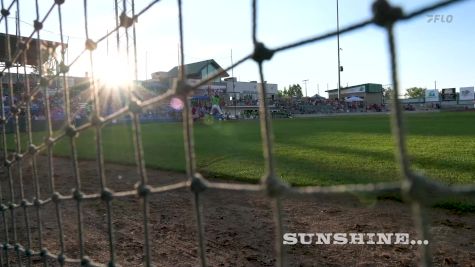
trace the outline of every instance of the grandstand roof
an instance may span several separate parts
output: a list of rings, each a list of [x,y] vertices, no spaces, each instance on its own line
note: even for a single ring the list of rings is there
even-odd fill
[[[193,76],[201,76],[201,71],[207,67],[208,65],[212,65],[218,71],[223,71],[223,69],[215,60],[211,59],[207,60],[206,60],[198,62],[187,64],[184,65],[185,69],[185,72],[188,77]],[[169,72],[168,70],[168,77],[178,77],[178,66],[174,66]],[[226,72],[225,72],[219,77],[227,77],[230,75]]]
[[[45,40],[32,38],[29,43],[27,52],[26,53],[26,64],[28,65],[37,66],[39,54],[38,48],[38,44],[41,50],[47,50],[51,49],[54,50],[59,47],[63,47],[65,49],[69,46],[63,43]],[[7,55],[7,38],[9,41],[10,51],[11,57],[14,57],[18,50],[18,46],[17,44],[21,41],[26,41],[28,37],[24,37],[2,33],[0,33],[0,62],[5,62],[9,59],[4,55]],[[19,56],[14,63],[23,63],[23,56]]]
[[[383,88],[381,84],[369,83],[364,83],[366,84],[362,84],[346,87],[344,87],[340,88],[340,91],[344,91],[343,92],[346,90],[364,86],[364,92],[369,93],[375,93],[382,92],[383,90]],[[329,89],[331,90],[326,90],[325,92],[331,93],[335,93],[339,90],[338,89]]]
[[[316,94],[310,98],[323,99],[327,99],[325,97],[318,95],[320,94]]]

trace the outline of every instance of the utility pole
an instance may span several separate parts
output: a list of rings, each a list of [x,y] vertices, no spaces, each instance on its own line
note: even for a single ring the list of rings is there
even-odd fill
[[[145,51],[145,80],[149,79],[148,78],[148,51]]]
[[[307,95],[307,85],[308,79],[304,79],[306,80],[303,80],[305,87],[305,97],[309,97]]]
[[[233,94],[233,100],[234,110],[235,114],[234,115],[236,119],[237,117],[237,104],[236,100],[235,85],[235,79],[233,71],[234,68],[233,67],[231,68],[232,76],[231,74],[232,78]],[[230,53],[231,59],[231,66],[233,66],[233,57],[232,48],[231,50],[231,55]]]
[[[339,2],[340,1],[336,0],[337,6],[337,40],[338,58],[338,100],[340,100],[340,90],[341,86],[340,81],[340,74],[341,70],[340,61],[340,50],[339,33]]]

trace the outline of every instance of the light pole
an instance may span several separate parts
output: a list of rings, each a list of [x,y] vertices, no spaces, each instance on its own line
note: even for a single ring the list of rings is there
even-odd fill
[[[237,105],[235,89],[235,79],[233,71],[233,68],[231,68],[232,76],[231,74],[232,78],[233,94],[233,100],[234,110],[235,114],[234,115],[236,119],[237,117]],[[232,48],[231,51],[231,66],[233,66],[233,59]]]
[[[340,73],[342,70],[340,64],[340,50],[339,33],[339,2],[340,1],[336,0],[337,6],[337,41],[338,59],[338,100],[340,100],[340,90],[341,86],[340,81]]]
[[[303,80],[305,87],[305,97],[307,97],[307,85],[308,79],[304,79],[306,80]]]

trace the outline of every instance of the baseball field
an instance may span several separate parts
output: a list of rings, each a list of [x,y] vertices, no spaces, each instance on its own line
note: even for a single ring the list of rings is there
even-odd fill
[[[394,181],[399,179],[394,155],[395,145],[391,132],[389,116],[381,114],[365,116],[344,116],[309,118],[279,119],[273,121],[274,141],[274,148],[277,164],[277,173],[285,181],[293,185],[322,185]],[[406,124],[408,151],[413,168],[436,180],[450,184],[466,184],[474,181],[475,165],[475,141],[472,136],[475,131],[475,113],[471,112],[435,113],[406,113]],[[262,147],[258,120],[245,120],[243,121],[219,121],[197,122],[194,127],[195,147],[198,168],[206,177],[256,182],[264,172]],[[182,128],[182,123],[155,123],[142,124],[142,139],[147,167],[173,171],[184,171],[185,163]],[[116,163],[134,164],[133,144],[130,124],[117,124],[103,128],[103,145],[106,161]],[[96,156],[94,131],[90,129],[81,133],[77,139],[78,158],[94,160]],[[55,146],[55,156],[70,156],[69,142],[65,139]],[[36,132],[35,140],[43,140],[45,132]],[[10,135],[10,148],[13,140]]]
[[[292,185],[323,185],[395,181],[399,179],[394,154],[395,147],[388,115],[381,114],[358,116],[335,116],[273,120],[274,144],[278,175]],[[259,194],[210,190],[203,195],[203,202],[207,256],[211,265],[216,266],[231,262],[239,262],[247,266],[270,266],[275,264],[272,211],[268,199]],[[449,184],[473,183],[475,170],[474,112],[440,113],[425,113],[405,113],[408,149],[413,169],[435,180]],[[410,209],[408,205],[387,197],[375,201],[352,196],[338,198],[321,196],[283,199],[283,216],[286,231],[302,231],[306,229],[324,231],[384,231],[395,229],[415,235]],[[264,164],[258,120],[197,122],[194,127],[195,145],[198,169],[206,178],[217,180],[257,182],[264,171]],[[154,195],[150,200],[150,230],[153,261],[168,266],[194,266],[198,264],[196,225],[192,207],[193,200],[189,190],[181,189]],[[457,263],[464,265],[469,263],[472,256],[474,217],[474,210],[473,200],[441,202],[447,209],[429,209],[435,255],[434,265]],[[152,186],[172,184],[185,180],[182,123],[154,123],[141,124],[143,146],[149,182]],[[18,211],[18,242],[28,244],[30,233],[32,240],[32,249],[38,250],[43,246],[57,255],[63,251],[67,257],[79,257],[77,247],[79,243],[76,210],[73,201],[63,201],[62,206],[63,242],[58,231],[54,205],[50,203],[41,208],[41,222],[30,214],[31,225],[43,224],[42,231],[34,227],[27,231],[23,228],[24,211]],[[130,190],[138,180],[135,164],[130,124],[115,124],[103,128],[103,142],[107,187],[116,192]],[[136,266],[143,263],[143,223],[140,200],[134,195],[113,200],[112,207],[117,262],[125,266]],[[108,264],[106,205],[99,199],[84,201],[82,214],[85,218],[83,231],[84,251],[95,262]],[[307,247],[299,246],[291,247],[287,253],[289,262],[311,265],[316,261],[321,265],[358,265],[369,261],[361,246],[343,246]],[[95,160],[96,153],[93,129],[80,133],[76,141],[82,189],[85,194],[95,194],[100,187]],[[64,138],[54,149],[54,181],[56,190],[63,195],[69,195],[75,186],[70,157],[70,143]],[[371,262],[383,265],[415,265],[417,261],[417,249],[398,246],[378,246],[371,249]],[[50,197],[47,157],[40,155],[38,167],[41,199]],[[25,195],[34,196],[35,188],[32,180],[24,178]],[[45,132],[34,132],[34,138],[39,144],[45,136]],[[29,164],[23,164],[23,174],[29,176],[32,170]],[[4,179],[1,184],[6,197],[9,183]],[[12,181],[16,193],[20,189],[17,180]],[[9,135],[9,147],[13,147],[13,136]],[[40,263],[41,259],[35,255],[32,263]],[[23,135],[22,146],[27,146]],[[18,194],[16,201],[22,201]]]

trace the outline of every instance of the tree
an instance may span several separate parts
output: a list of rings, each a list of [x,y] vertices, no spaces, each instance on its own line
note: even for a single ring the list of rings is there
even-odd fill
[[[288,92],[285,86],[284,85],[284,89],[282,90],[278,90],[278,97],[286,97],[288,96]]]
[[[425,92],[426,88],[415,87],[411,87],[406,90],[406,92],[405,96],[408,96],[410,98],[421,98],[425,96]]]
[[[393,89],[390,87],[386,88],[385,89],[384,87],[383,92],[384,99],[392,99],[393,95]]]
[[[299,84],[295,84],[293,85],[289,85],[288,94],[287,92],[288,96],[293,97],[299,97],[299,98],[303,96],[302,89],[300,85]]]
[[[300,85],[298,84],[292,84],[294,85],[289,85],[288,90],[285,86],[284,89],[281,91],[280,89],[278,93],[279,97],[299,97],[299,98],[303,96],[302,89]]]

